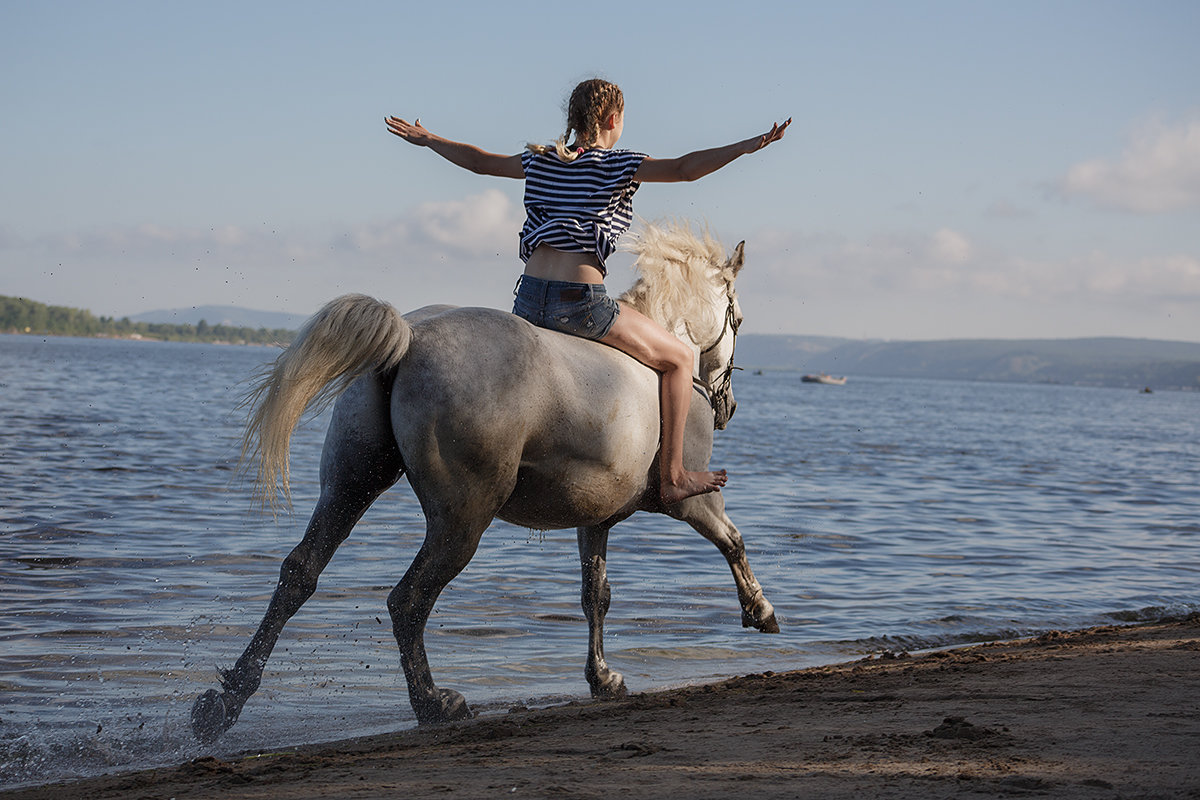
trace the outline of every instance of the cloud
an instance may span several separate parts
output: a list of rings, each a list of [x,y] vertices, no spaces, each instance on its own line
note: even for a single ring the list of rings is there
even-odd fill
[[[1108,301],[1155,302],[1165,297],[1180,302],[1200,304],[1200,258],[1189,254],[1173,253],[1127,257],[1096,251],[1072,255],[1056,260],[1034,258],[975,246],[965,235],[944,227],[931,234],[913,232],[871,237],[864,240],[778,236],[751,250],[754,257],[765,261],[765,270],[782,291],[784,285],[834,287],[861,293],[891,293],[934,292],[945,296],[981,293],[1015,299],[1089,298]]]
[[[1032,243],[1004,244],[988,241],[981,232],[934,224],[926,228],[855,235],[774,228],[748,234],[747,269],[738,285],[750,330],[896,338],[941,338],[959,336],[1128,335],[1200,341],[1200,254],[1158,244],[1124,254],[1094,250],[1047,257]],[[0,292],[119,316],[149,309],[211,303],[309,313],[337,294],[359,290],[387,299],[406,310],[434,302],[507,308],[520,267],[515,236],[521,222],[520,203],[499,191],[490,191],[456,200],[418,204],[396,218],[351,227],[293,228],[268,223],[218,227],[137,226],[24,238],[0,227]],[[612,263],[609,291],[620,292],[634,277],[624,258]]]
[[[511,287],[520,271],[516,238],[522,222],[520,206],[500,191],[492,190],[457,200],[418,204],[398,218],[344,228],[289,227],[268,223],[246,226],[229,225],[199,228],[148,224],[20,238],[0,228],[0,270],[7,276],[0,294],[17,294],[50,303],[88,308],[103,314],[135,313],[150,308],[212,303],[307,312],[340,293],[362,291],[393,299],[407,310],[433,302],[501,306],[511,302]]]
[[[496,189],[459,200],[422,203],[401,217],[384,222],[360,226],[341,237],[342,244],[361,253],[388,251],[434,250],[452,256],[476,257],[516,252],[517,234],[523,222],[523,213],[506,195]]]
[[[748,258],[755,259],[755,266],[770,273],[772,280],[808,285],[852,287],[860,291],[902,292],[911,290],[940,291],[971,286],[987,280],[986,265],[966,235],[948,228],[941,228],[931,233],[914,231],[881,233],[859,239],[827,234],[813,236],[782,231],[760,232],[750,238]]]
[[[814,235],[777,230],[756,232],[748,237],[746,270],[738,286],[750,331],[808,333],[859,337],[920,338],[1121,335],[1200,341],[1200,256],[1174,250],[1126,255],[1093,250],[1049,258],[1035,252],[1015,252],[995,247],[948,227],[925,231],[901,231],[862,237]]]
[[[491,190],[459,200],[421,203],[396,219],[360,225],[346,230],[284,230],[265,225],[258,227],[227,225],[205,228],[176,227],[154,224],[61,233],[25,240],[0,227],[0,251],[35,251],[91,259],[135,256],[173,258],[208,254],[244,260],[328,260],[330,251],[349,251],[362,256],[403,253],[425,257],[472,258],[510,254],[515,257],[523,215],[519,207],[500,191]]]
[[[1200,258],[1177,254],[1157,257],[1145,257],[1129,262],[1118,261],[1108,256],[1097,255],[1084,259],[1079,266],[1081,290],[1115,299],[1126,298],[1133,302],[1149,302],[1170,301],[1177,304],[1192,304],[1200,307]]]
[[[1099,206],[1138,213],[1161,213],[1200,206],[1200,118],[1175,126],[1153,121],[1135,132],[1122,155],[1116,160],[1097,159],[1074,165],[1061,180],[1058,189],[1064,196],[1085,198]]]
[[[932,257],[937,261],[947,264],[963,264],[970,260],[972,253],[972,245],[965,236],[953,230],[943,228],[933,234],[930,241],[929,250]]]

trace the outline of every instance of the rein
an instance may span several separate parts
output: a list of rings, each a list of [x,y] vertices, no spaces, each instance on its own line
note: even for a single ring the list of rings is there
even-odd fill
[[[728,363],[725,368],[711,385],[697,376],[693,376],[693,383],[695,388],[705,395],[711,407],[717,413],[717,400],[731,391],[732,372],[743,368],[734,366],[734,356],[736,348],[736,338],[739,325],[735,312],[735,299],[732,290],[727,292],[728,302],[724,323],[720,334],[714,342],[701,351],[701,355],[709,353],[719,345],[728,330],[733,340],[733,344]]]

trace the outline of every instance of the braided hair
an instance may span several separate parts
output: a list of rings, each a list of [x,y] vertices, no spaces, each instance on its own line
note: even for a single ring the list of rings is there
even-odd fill
[[[578,156],[578,151],[567,148],[567,142],[574,132],[573,147],[586,148],[595,143],[605,119],[612,114],[622,112],[624,107],[623,94],[618,86],[602,79],[594,78],[579,83],[574,89],[568,103],[566,132],[552,145],[528,144],[528,150],[540,154],[546,154],[553,150],[561,160],[570,162]]]

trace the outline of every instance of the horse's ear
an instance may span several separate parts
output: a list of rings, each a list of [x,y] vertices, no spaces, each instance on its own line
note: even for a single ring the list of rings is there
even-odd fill
[[[728,265],[732,270],[735,278],[744,266],[744,250],[745,242],[743,239],[735,248],[733,256],[729,260]]]

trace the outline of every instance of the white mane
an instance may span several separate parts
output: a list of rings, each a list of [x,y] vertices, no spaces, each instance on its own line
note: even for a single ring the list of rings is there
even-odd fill
[[[662,224],[644,224],[641,230],[628,236],[622,248],[637,255],[634,267],[640,273],[637,282],[619,298],[669,330],[676,330],[682,320],[693,343],[701,346],[717,338],[724,323],[725,294],[734,276],[726,274],[727,257],[721,244],[706,228],[699,236],[685,223],[670,222]]]

